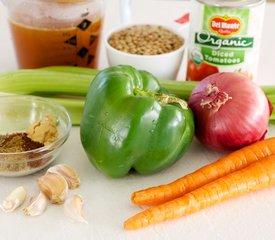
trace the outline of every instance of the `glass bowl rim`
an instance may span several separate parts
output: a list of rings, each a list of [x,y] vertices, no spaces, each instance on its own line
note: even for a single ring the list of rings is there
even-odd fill
[[[30,159],[22,160],[17,160],[21,163],[25,163],[31,161],[35,161],[30,156],[30,154],[41,154],[36,160],[40,160],[38,159],[41,158],[46,154],[44,152],[48,153],[52,153],[53,151],[58,149],[64,143],[68,137],[72,126],[72,121],[70,116],[68,112],[65,107],[64,107],[58,103],[53,101],[53,100],[42,97],[30,95],[4,95],[0,97],[0,103],[3,98],[8,99],[24,99],[30,101],[46,103],[50,104],[50,106],[54,107],[54,108],[59,110],[58,112],[63,113],[67,121],[66,128],[65,126],[65,131],[61,133],[55,141],[49,144],[39,148],[31,150],[19,152],[14,152],[0,153],[0,157],[14,157],[18,156],[22,157],[27,156],[31,158]],[[10,159],[2,160],[0,158],[0,163],[17,163],[17,161],[15,160],[8,160]]]

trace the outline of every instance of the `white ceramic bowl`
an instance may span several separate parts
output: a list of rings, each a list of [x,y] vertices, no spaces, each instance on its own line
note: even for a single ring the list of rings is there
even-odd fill
[[[108,40],[113,33],[118,32],[126,28],[133,26],[146,25],[144,24],[130,24],[132,25],[127,25],[120,27],[115,28],[108,32],[104,37],[104,42],[106,50],[108,61],[110,66],[118,65],[121,64],[126,65],[130,65],[140,70],[145,70],[151,73],[161,80],[175,80],[180,67],[182,63],[183,56],[186,44],[186,39],[184,39],[184,44],[179,48],[173,51],[167,53],[156,55],[142,55],[127,53],[116,49],[109,44]],[[159,25],[168,29],[178,35],[182,37],[182,34],[175,29],[168,26]],[[156,26],[156,24],[148,24],[152,25]]]

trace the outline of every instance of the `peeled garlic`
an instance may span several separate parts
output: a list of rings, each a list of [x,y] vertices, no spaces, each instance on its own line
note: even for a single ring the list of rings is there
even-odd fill
[[[38,179],[38,185],[40,189],[46,196],[51,202],[51,203],[60,204],[64,203],[66,197],[68,192],[68,186],[67,182],[64,177],[59,174],[49,172],[39,178]]]
[[[82,197],[79,195],[74,195],[66,200],[64,204],[64,211],[65,215],[69,218],[74,222],[80,222],[88,224],[88,223],[84,218],[82,215],[82,211],[83,203]]]
[[[67,183],[68,183],[69,189],[73,189],[79,187],[80,183],[80,180],[77,174],[76,173],[69,165],[65,164],[59,164],[50,168],[49,168],[47,172],[55,173],[60,174],[66,179]]]
[[[8,196],[2,203],[1,208],[4,212],[11,212],[13,211],[21,205],[24,201],[26,197],[27,192],[26,191],[24,187],[20,186],[13,190]]]
[[[24,214],[30,216],[38,216],[42,214],[46,209],[48,205],[48,200],[46,196],[41,192],[36,196],[31,198],[30,201],[29,205],[23,209]]]

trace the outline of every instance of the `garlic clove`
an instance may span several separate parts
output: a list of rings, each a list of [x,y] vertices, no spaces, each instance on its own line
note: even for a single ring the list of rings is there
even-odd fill
[[[54,166],[50,168],[49,168],[47,172],[55,173],[60,174],[65,178],[68,184],[69,188],[70,189],[74,189],[80,186],[80,180],[77,174],[76,173],[69,165],[65,164],[59,164]]]
[[[7,212],[12,212],[17,208],[22,205],[26,197],[27,192],[26,191],[24,187],[20,186],[13,190],[2,203],[2,205],[0,206],[3,211],[9,213]]]
[[[47,173],[39,178],[38,179],[38,185],[40,189],[46,196],[50,201],[52,203],[56,204],[60,204],[64,203],[66,196],[67,198],[68,190],[68,186],[67,182],[64,177],[58,174],[54,173]]]
[[[83,201],[81,196],[79,195],[73,195],[73,196],[67,199],[64,204],[64,212],[66,216],[74,222],[79,222],[88,224],[87,220],[82,216]]]
[[[36,196],[31,198],[30,201],[29,205],[23,209],[24,214],[28,216],[38,216],[42,214],[46,209],[48,205],[48,200],[46,196],[41,192]]]

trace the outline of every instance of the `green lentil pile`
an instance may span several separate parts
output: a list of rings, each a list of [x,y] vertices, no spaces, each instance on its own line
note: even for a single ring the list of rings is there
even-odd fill
[[[108,40],[108,43],[114,48],[121,51],[132,54],[145,55],[156,55],[170,52],[175,50],[181,47],[184,43],[184,39],[178,35],[167,29],[161,26],[153,25],[135,25],[137,26],[132,26],[122,30],[118,32],[113,33]]]

